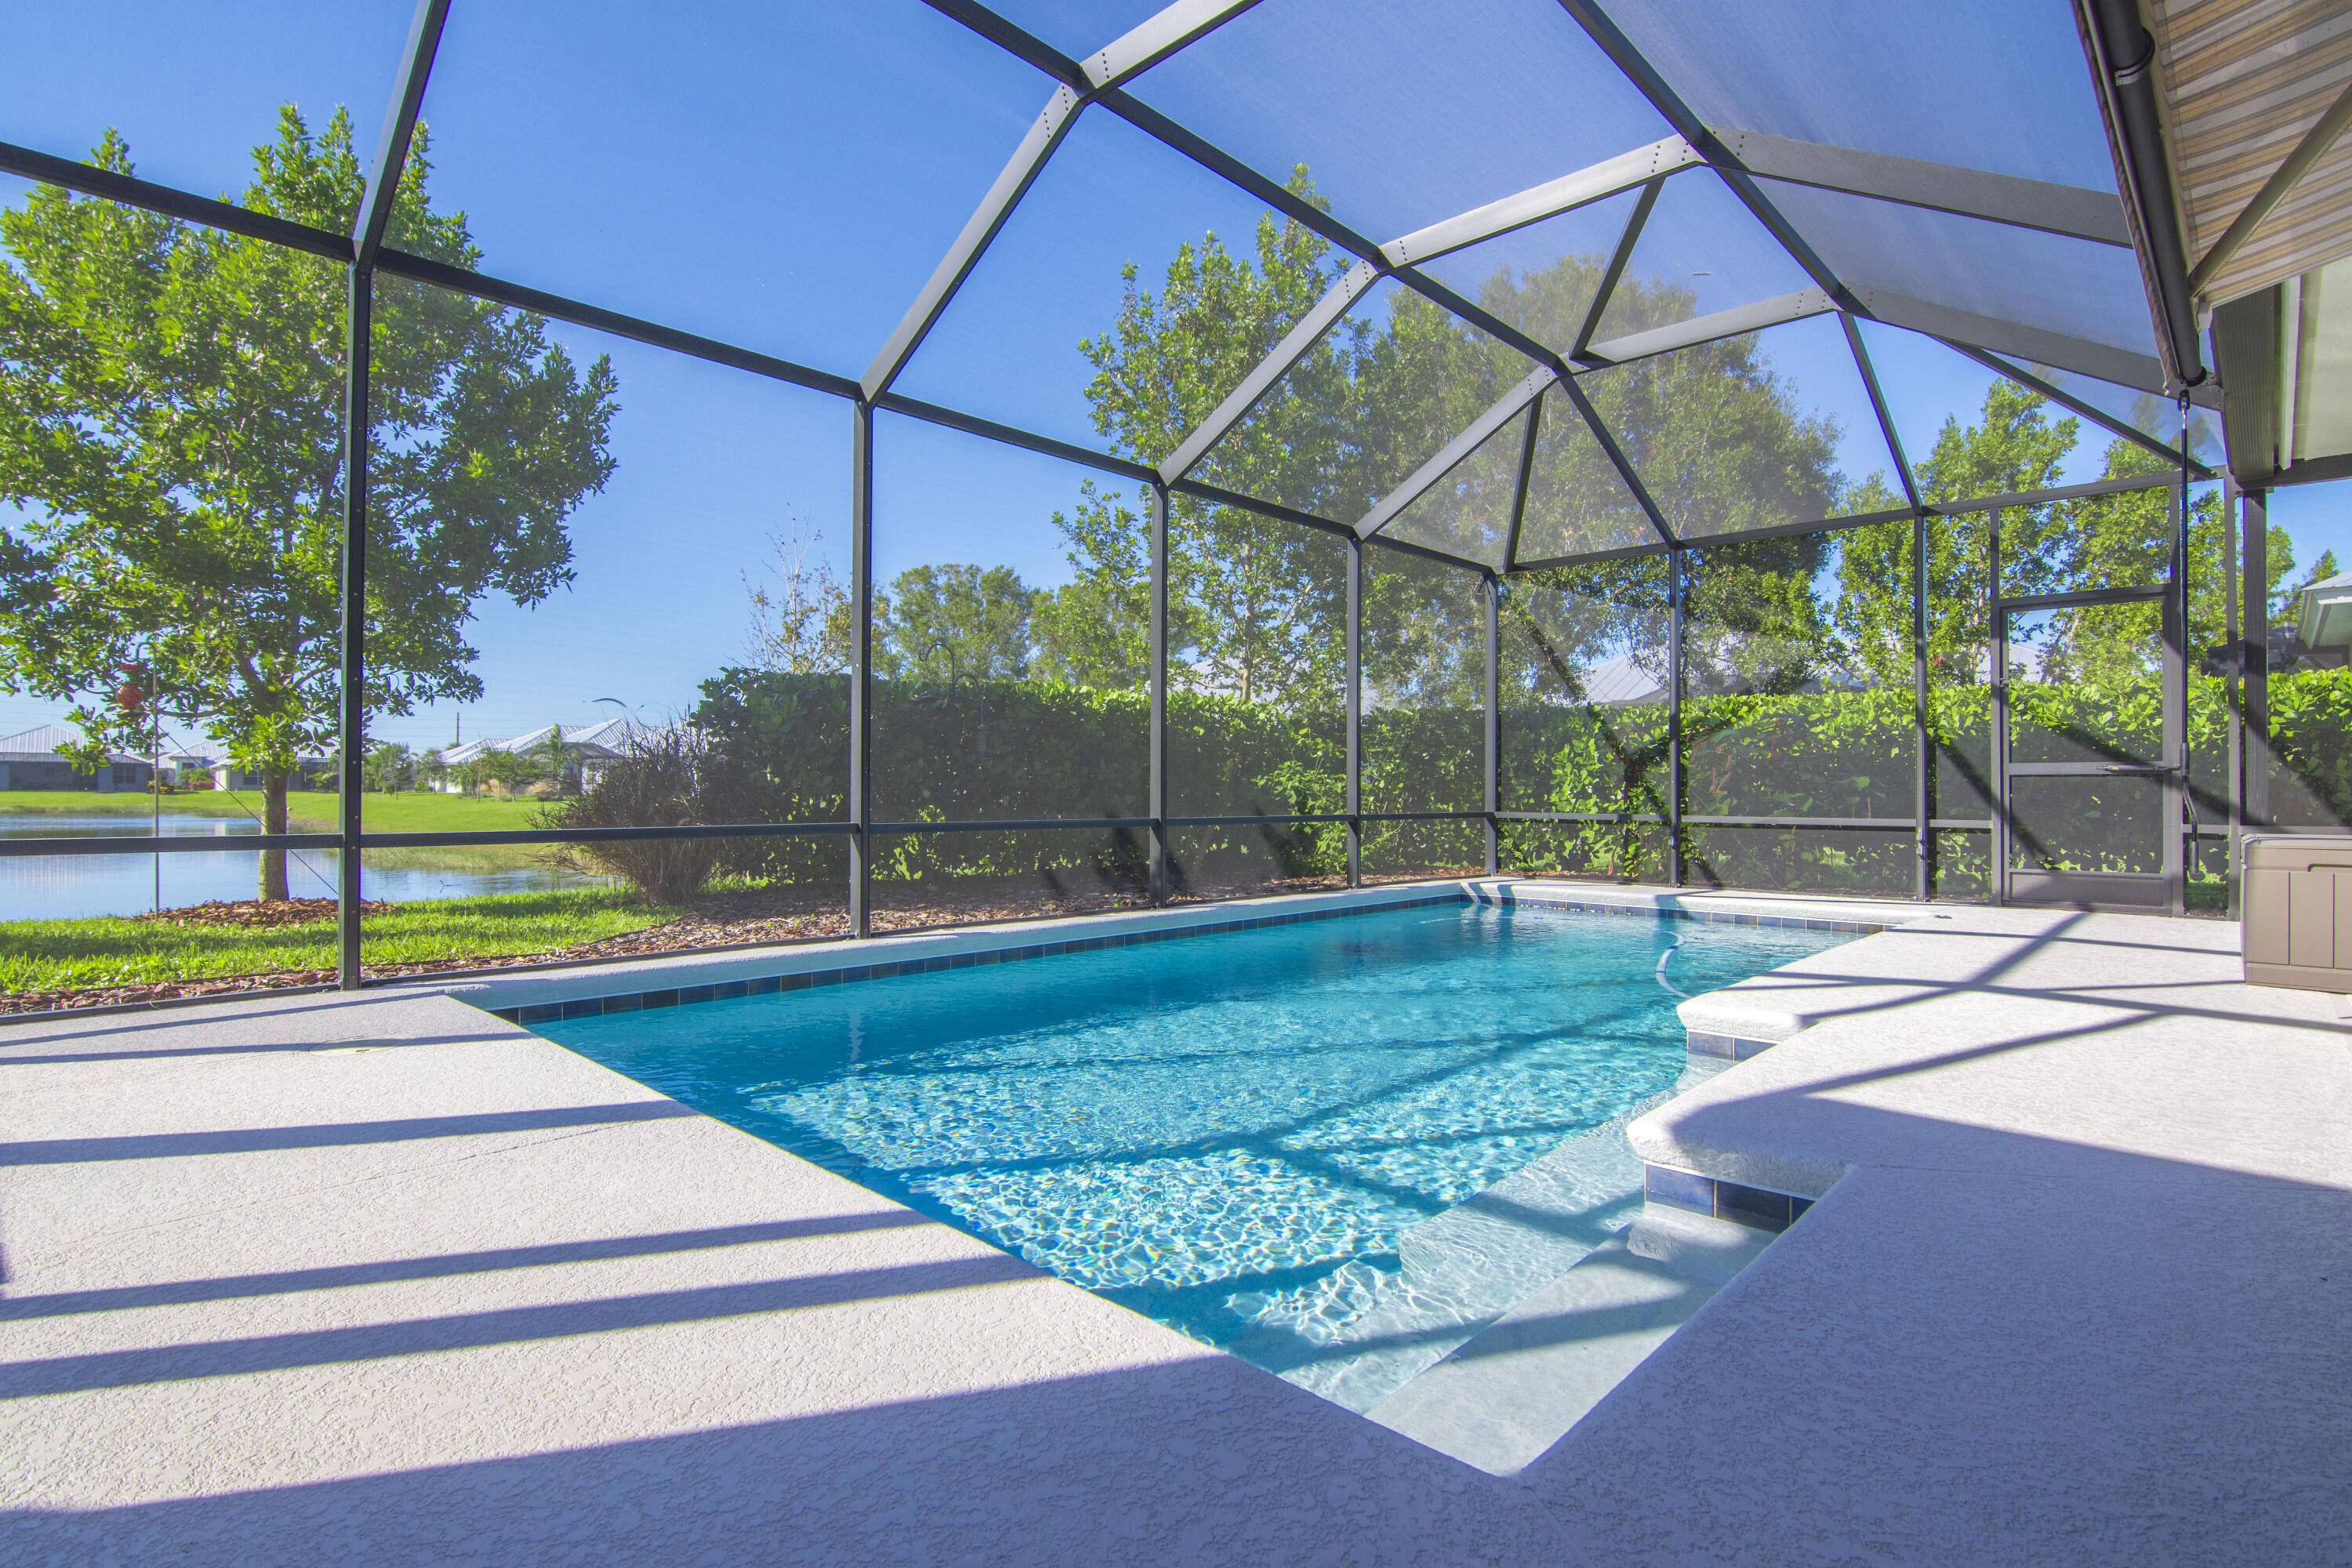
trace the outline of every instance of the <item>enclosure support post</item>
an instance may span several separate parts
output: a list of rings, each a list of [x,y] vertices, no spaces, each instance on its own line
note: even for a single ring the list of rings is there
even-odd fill
[[[2245,826],[2257,829],[2271,824],[2270,778],[2271,767],[2268,618],[2267,495],[2263,489],[2247,489],[2242,497],[2242,623],[2239,653],[2243,671],[2243,731],[2245,736],[2241,807]]]
[[[1362,595],[1365,547],[1360,537],[1347,538],[1348,562],[1345,648],[1345,725],[1346,773],[1343,809],[1346,816],[1347,880],[1349,889],[1361,887],[1361,779]]]
[[[1678,544],[1668,549],[1669,598],[1667,797],[1667,846],[1666,867],[1668,885],[1679,888],[1684,884],[1684,862],[1682,732],[1685,649],[1685,552]]]
[[[2007,614],[2001,607],[2001,512],[1988,513],[1988,553],[1987,600],[1991,637],[1988,673],[1990,694],[1990,784],[1992,795],[1989,877],[1990,897],[1997,906],[2008,903],[2010,847],[2010,811],[2008,681],[2009,655]]]
[[[860,398],[852,404],[852,449],[850,593],[853,614],[848,723],[850,749],[846,808],[852,830],[849,836],[848,913],[851,936],[861,939],[870,935],[871,844],[871,651],[872,647],[873,405]]]
[[[1929,710],[1929,673],[1927,660],[1927,563],[1929,539],[1927,516],[1916,513],[1912,528],[1912,625],[1915,725],[1915,898],[1923,902],[1932,899],[1935,889],[1934,837],[1931,824],[1935,812],[1935,753]]]
[[[2244,821],[2243,773],[2245,757],[2242,700],[2246,661],[2240,612],[2241,582],[2238,556],[2238,541],[2234,527],[2239,498],[2234,476],[2223,470],[2220,540],[2225,640],[2229,652],[2224,668],[2225,789],[2227,794],[2228,850],[2225,875],[2228,892],[2228,912],[2233,920],[2242,916],[2241,866]]]
[[[1165,485],[1155,481],[1151,486],[1150,512],[1149,694],[1149,815],[1152,819],[1148,894],[1153,906],[1169,902],[1172,889],[1169,816],[1167,735],[1168,657],[1168,550],[1170,492]]]
[[[1490,574],[1481,579],[1484,630],[1483,698],[1484,701],[1484,869],[1492,877],[1499,872],[1498,826],[1500,745],[1499,689],[1499,600],[1502,589],[1499,579]]]
[[[2186,670],[2188,567],[2186,551],[2189,494],[2188,474],[2184,468],[2170,508],[2167,594],[2162,603],[2162,743],[2168,770],[2163,776],[2161,794],[2164,833],[2160,868],[2165,878],[2169,912],[2177,916],[2184,913],[2187,873],[2186,837],[2192,814],[2187,811],[2189,759],[2186,739]]]
[[[373,281],[372,269],[355,265],[349,269],[347,323],[341,561],[341,616],[339,727],[340,772],[338,879],[338,986],[350,992],[361,988],[361,944],[363,883],[361,847],[366,711],[364,685],[365,551],[367,528],[368,451],[371,424],[369,392]]]

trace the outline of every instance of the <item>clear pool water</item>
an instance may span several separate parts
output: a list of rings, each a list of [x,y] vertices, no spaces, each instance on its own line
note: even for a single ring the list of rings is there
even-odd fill
[[[1462,1325],[1515,1303],[1443,1302],[1445,1290],[1407,1278],[1408,1233],[1565,1144],[1601,1130],[1579,1180],[1592,1246],[1637,1207],[1639,1173],[1613,1124],[1669,1091],[1687,1065],[1675,992],[1712,990],[1849,939],[1832,933],[1467,905],[1411,909],[540,1026],[548,1037],[691,1105],[1190,1333],[1360,1406],[1471,1332]]]

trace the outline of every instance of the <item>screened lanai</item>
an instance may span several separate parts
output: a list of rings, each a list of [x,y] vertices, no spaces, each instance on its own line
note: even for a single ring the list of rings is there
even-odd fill
[[[24,756],[71,760],[92,796],[0,817],[0,857],[29,952],[6,985],[22,1006],[82,1005],[252,984],[315,984],[1494,872],[1853,895],[2226,912],[2245,827],[2352,823],[2335,698],[2344,650],[2296,645],[2260,494],[2234,479],[2211,315],[2279,279],[2219,268],[2191,289],[2167,77],[2131,5],[1780,5],[1450,0],[1445,5],[924,3],[688,11],[392,2],[196,16],[137,5],[20,17],[0,127],[6,341],[0,673]]]

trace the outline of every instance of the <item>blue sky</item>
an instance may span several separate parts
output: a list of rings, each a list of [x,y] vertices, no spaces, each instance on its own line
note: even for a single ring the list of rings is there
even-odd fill
[[[437,205],[465,210],[494,273],[854,376],[877,350],[1048,95],[1045,79],[910,0],[816,5],[457,3],[425,104]],[[620,704],[654,718],[689,708],[699,681],[742,654],[746,571],[758,574],[772,534],[798,531],[845,567],[849,417],[835,399],[560,324],[551,330],[577,354],[612,353],[621,386],[614,480],[574,515],[575,586],[531,611],[484,604],[473,633],[487,695],[462,716],[469,736],[596,721]],[[1383,238],[1657,138],[1664,128],[1546,0],[1466,0],[1368,13],[1349,0],[1272,0],[1139,83],[1138,94],[1275,175],[1304,161],[1340,216]],[[84,0],[15,15],[0,71],[0,138],[74,156],[118,125],[145,176],[212,195],[239,188],[282,100],[319,122],[343,103],[372,148],[410,11],[404,0],[194,5]],[[2082,66],[2063,3],[2011,0],[1997,27],[1976,7],[1899,18],[1859,3],[1833,47],[1794,44],[1776,5],[1709,1],[1702,25],[1665,41],[1676,7],[1627,2],[1618,19],[1687,83],[1702,113],[1767,130],[2053,178],[2099,178],[2101,152],[2078,114],[2043,122],[1983,109],[2078,96]],[[1213,230],[1245,250],[1260,210],[1247,197],[1100,110],[1087,112],[899,384],[907,393],[1092,445],[1080,341],[1114,319],[1130,259],[1153,285],[1178,244]],[[887,416],[877,435],[877,572],[938,559],[1009,564],[1041,584],[1067,576],[1051,515],[1074,506],[1084,469]],[[1804,280],[1704,174],[1670,185],[1636,268],[1692,285],[1703,310],[1787,291]],[[1837,420],[1851,479],[1885,467],[1885,454],[1836,331],[1817,321],[1768,340],[1801,405]],[[1904,439],[1918,452],[1946,415],[1979,405],[1985,373],[1935,345],[1911,339],[1877,350]],[[1486,271],[1606,248],[1620,206],[1515,234],[1437,269],[1467,292]],[[1118,35],[1152,6],[1024,0],[1003,10],[1074,53]],[[2324,486],[2276,498],[2304,558],[2327,546],[2352,560],[2347,491]],[[446,709],[379,726],[413,745],[446,743],[460,716]],[[1775,79],[1839,83],[1836,93],[1761,95],[1738,62],[1761,49]],[[1949,60],[1975,48],[1975,75],[1922,83],[1916,51]],[[0,697],[0,733],[53,718],[49,706]]]

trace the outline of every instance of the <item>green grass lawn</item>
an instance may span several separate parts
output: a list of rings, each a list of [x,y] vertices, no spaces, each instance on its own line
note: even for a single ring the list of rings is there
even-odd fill
[[[545,802],[415,793],[362,795],[362,822],[366,829],[387,832],[508,830],[535,827]],[[0,816],[150,816],[156,807],[144,793],[104,794],[67,791],[0,791]],[[192,791],[163,795],[161,809],[167,815],[259,819],[263,802],[258,791]],[[331,829],[340,816],[340,796],[331,792],[296,791],[289,794],[289,816],[296,831]]]
[[[536,828],[545,803],[417,793],[362,795],[362,826],[379,832],[449,832]],[[543,868],[556,853],[546,847],[496,846],[369,850],[366,863],[383,868],[485,872]],[[98,816],[131,818],[149,817],[155,807],[147,795],[59,791],[0,791],[0,817]],[[257,791],[201,791],[164,795],[162,809],[166,814],[259,821],[262,801]],[[289,829],[294,832],[333,831],[340,808],[340,796],[331,792],[289,792]]]
[[[216,977],[284,970],[332,968],[338,958],[334,921],[271,929],[236,929],[107,917],[93,919],[0,921],[0,991],[42,991]],[[367,916],[362,924],[362,962],[376,964],[545,952],[654,925],[676,917],[677,910],[634,902],[625,890],[588,889],[518,893],[403,904],[388,914]]]

